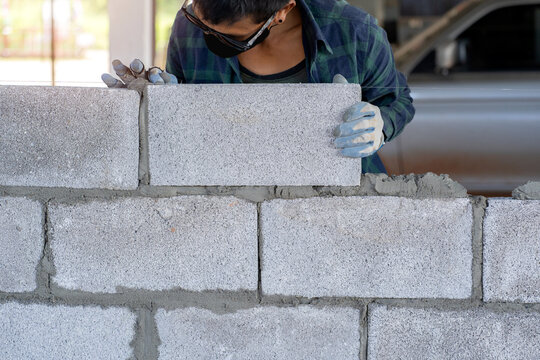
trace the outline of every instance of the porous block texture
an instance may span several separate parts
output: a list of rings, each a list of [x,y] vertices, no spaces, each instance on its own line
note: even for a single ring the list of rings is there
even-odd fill
[[[414,308],[388,308],[384,306],[369,306],[368,340],[368,360],[429,359],[509,359],[536,360],[540,358],[540,314],[532,312],[495,312],[481,308],[470,310],[461,310],[457,311]]]
[[[43,216],[42,206],[39,202],[23,198],[7,197],[0,197],[0,292],[28,292],[36,289],[36,268],[40,259],[44,245]]]
[[[103,309],[97,306],[79,306],[75,307],[61,306],[50,306],[38,304],[22,304],[11,302],[0,305],[0,359],[33,359],[37,360],[50,359],[129,359],[133,351],[130,344],[135,334],[135,315],[127,309],[121,308],[111,308]]]
[[[471,296],[472,230],[472,208],[468,199],[426,199],[422,200],[392,197],[333,197],[289,200],[277,199],[262,204],[262,290],[264,294],[300,295],[308,297],[341,296],[397,298],[466,298]]]
[[[360,184],[361,168],[361,159],[344,157],[335,146],[332,132],[342,121],[345,110],[361,100],[360,85],[320,84],[231,84],[184,85],[148,88],[148,111],[151,185],[253,185],[268,186],[335,185],[352,186]]]
[[[534,200],[521,201],[517,200],[494,200],[488,200],[484,223],[484,270],[483,275],[484,301],[524,302],[540,303],[540,201]]]
[[[257,214],[256,204],[232,197],[179,196],[171,198],[154,199],[150,198],[128,198],[106,201],[95,201],[71,205],[52,203],[49,212],[51,224],[49,238],[57,272],[53,279],[58,286],[74,290],[78,289],[93,292],[113,293],[117,287],[153,290],[167,290],[178,288],[199,291],[214,289],[239,290],[243,289],[256,290],[258,281]]]
[[[239,310],[233,313],[217,314],[209,310],[194,308],[177,309],[173,311],[157,310],[156,319],[161,344],[159,347],[160,359],[237,359],[282,360],[299,359],[357,360],[360,352],[359,310],[351,308],[316,308],[302,305],[297,307],[261,307]]]
[[[140,101],[137,91],[121,89],[112,90],[95,88],[1,86],[0,91],[0,185],[19,186],[122,189],[136,189],[138,184],[139,131],[138,126],[139,105]]]

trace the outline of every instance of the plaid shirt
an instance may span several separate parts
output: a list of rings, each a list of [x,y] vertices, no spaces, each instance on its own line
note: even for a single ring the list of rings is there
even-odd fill
[[[385,30],[379,27],[375,18],[361,9],[355,8],[343,0],[296,0],[302,15],[303,39],[309,83],[332,83],[334,75],[340,73],[350,82],[362,85],[362,100],[379,107],[384,123],[383,130],[386,142],[390,142],[401,133],[407,123],[411,121],[415,112],[405,76],[395,68],[394,57]],[[192,25],[179,10],[174,23],[168,49],[166,70],[175,75],[184,83],[242,83],[237,56],[228,59],[220,58],[207,49],[202,30]],[[386,169],[377,153],[362,159],[362,173],[386,173]]]

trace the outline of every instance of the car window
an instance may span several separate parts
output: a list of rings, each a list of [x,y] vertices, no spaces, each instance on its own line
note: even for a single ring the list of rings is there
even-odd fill
[[[463,32],[457,39],[457,46],[455,63],[449,70],[453,72],[511,71],[540,71],[540,5],[521,5],[497,9],[486,15]],[[415,68],[411,73],[437,73],[435,50],[431,50]]]

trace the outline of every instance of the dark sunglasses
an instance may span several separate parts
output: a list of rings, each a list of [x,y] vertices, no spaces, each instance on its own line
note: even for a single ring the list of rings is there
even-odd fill
[[[235,49],[244,51],[250,49],[253,44],[261,35],[268,27],[275,17],[276,13],[270,17],[260,30],[257,31],[254,35],[250,36],[249,41],[239,41],[232,38],[224,34],[214,30],[205,25],[204,23],[193,14],[188,11],[188,7],[192,12],[192,5],[188,5],[189,0],[186,0],[182,6],[181,10],[187,19],[196,26],[203,30],[204,33],[213,35],[220,41],[225,44]]]

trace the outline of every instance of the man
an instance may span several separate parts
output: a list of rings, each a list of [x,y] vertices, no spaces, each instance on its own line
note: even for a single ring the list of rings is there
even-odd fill
[[[172,29],[165,72],[152,68],[153,83],[174,83],[177,79],[183,83],[245,83],[308,82],[313,83],[346,82],[362,84],[362,101],[349,109],[345,114],[343,123],[334,130],[335,144],[344,156],[362,158],[362,173],[387,173],[377,153],[383,145],[397,137],[412,119],[415,112],[404,75],[396,70],[392,50],[384,30],[378,26],[375,18],[364,11],[356,8],[341,0],[271,0],[267,1],[249,0],[193,0],[192,6],[186,1],[178,13]],[[117,64],[114,70],[120,69],[120,76],[144,74],[144,67],[140,61],[131,65],[131,74],[126,66]],[[120,85],[109,78],[107,84],[112,87]]]

